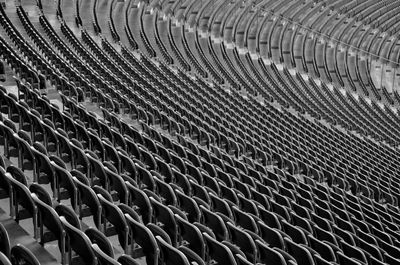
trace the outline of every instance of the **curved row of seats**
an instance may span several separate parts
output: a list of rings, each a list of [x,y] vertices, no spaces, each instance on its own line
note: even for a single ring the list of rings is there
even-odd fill
[[[196,30],[176,54],[200,54],[206,69],[221,60],[213,71],[215,76],[221,75],[231,87],[227,91],[216,84],[210,85],[201,78],[193,78],[180,70],[174,71],[161,62],[156,64],[145,55],[134,53],[128,48],[132,41],[122,44],[121,54],[104,37],[97,43],[88,28],[77,37],[62,18],[67,16],[60,3],[60,32],[56,32],[43,15],[38,25],[31,24],[23,7],[16,8],[22,27],[6,32],[12,49],[5,50],[10,62],[16,61],[13,50],[24,55],[23,63],[33,62],[32,73],[50,61],[60,70],[69,65],[79,70],[66,74],[60,89],[63,93],[63,111],[49,104],[45,97],[34,91],[35,82],[25,77],[27,71],[22,68],[18,85],[20,93],[18,98],[3,90],[1,96],[1,111],[9,117],[3,119],[4,154],[19,165],[7,167],[3,183],[13,183],[9,191],[15,198],[12,208],[29,201],[25,206],[50,216],[70,241],[79,242],[82,249],[71,243],[67,248],[60,247],[61,256],[70,249],[88,263],[121,264],[127,256],[114,260],[108,244],[109,236],[117,232],[121,250],[132,257],[137,257],[133,242],[140,245],[148,263],[181,264],[197,263],[248,264],[273,260],[277,264],[396,264],[400,258],[398,231],[399,210],[398,151],[389,146],[307,118],[306,114],[326,116],[329,122],[337,122],[349,130],[368,130],[369,135],[378,135],[394,145],[397,141],[392,121],[398,115],[388,110],[338,89],[330,89],[311,80],[307,83],[302,76],[285,69],[285,75],[273,64],[257,63],[269,79],[262,81],[262,74],[251,77],[244,70],[251,72],[251,57],[242,56],[237,49],[224,53],[222,45],[215,45],[210,37],[204,38]],[[141,14],[137,24],[130,24],[131,34],[138,46],[150,55],[171,39],[158,38],[150,13],[146,13],[147,5],[127,2],[131,13]],[[246,90],[259,89],[266,98],[270,92],[283,108],[268,102],[261,103],[250,95],[244,97],[236,91],[234,81],[244,84],[242,78],[250,80],[258,76],[266,87],[250,86]],[[82,9],[74,14],[86,28],[103,1],[99,1],[95,11]],[[81,231],[74,228],[86,214],[93,216],[93,223],[98,229]],[[83,103],[89,100],[103,109],[103,119],[86,110]],[[140,131],[121,117],[122,113],[140,122]],[[26,185],[24,171],[32,171],[34,184]],[[18,31],[36,44],[32,49],[22,37],[15,37]],[[57,211],[66,201],[72,204],[64,209],[65,220]],[[2,12],[4,32],[12,24]],[[49,72],[44,74],[54,85],[58,82]],[[232,18],[226,25],[238,25],[239,19]],[[97,245],[93,245],[89,233],[95,233]],[[98,32],[107,32],[102,27],[108,23],[100,23]],[[27,186],[41,194],[32,196]],[[36,27],[43,27],[45,34],[39,34]],[[128,33],[127,26],[115,31]],[[52,197],[62,203],[51,203]],[[203,8],[204,15],[213,13]],[[51,225],[38,221],[49,229]],[[113,232],[106,223],[113,224]],[[289,85],[299,85],[299,90]],[[139,234],[147,238],[135,238]],[[300,112],[293,114],[291,108]],[[240,74],[232,77],[239,70]]]

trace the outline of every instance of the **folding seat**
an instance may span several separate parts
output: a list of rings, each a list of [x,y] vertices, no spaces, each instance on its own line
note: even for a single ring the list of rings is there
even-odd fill
[[[53,122],[48,119],[44,118],[42,123],[44,138],[43,142],[48,152],[57,152],[58,146],[58,140],[57,136],[55,132],[55,127],[53,123]]]
[[[260,214],[259,216],[263,221],[265,224],[272,228],[275,228],[281,230],[280,218],[281,220],[282,218],[278,216],[278,215],[271,211],[258,207],[259,213]]]
[[[14,124],[9,120],[5,120],[4,123],[0,123],[0,131],[4,138],[4,156],[8,159],[10,159],[10,157],[18,157],[19,153],[18,143],[13,135],[17,132]]]
[[[6,95],[4,95],[5,102],[6,100],[8,107],[8,119],[16,123],[19,122],[20,112],[20,111],[18,107],[18,100],[16,96],[16,95],[10,93]]]
[[[126,146],[126,151],[131,157],[132,159],[132,156],[137,159],[140,160],[142,159],[138,144],[133,139],[128,136],[125,135],[124,140],[125,138]]]
[[[65,264],[65,249],[66,245],[65,236],[66,234],[58,216],[57,212],[49,205],[45,203],[38,198],[36,194],[31,194],[32,198],[36,205],[38,209],[38,222],[40,225],[40,242],[42,245],[54,239],[58,241],[61,254],[62,264]],[[51,234],[44,233],[44,226],[49,230]]]
[[[18,243],[18,244],[12,247],[10,256],[10,260],[12,264],[25,264],[36,265],[40,265],[40,263],[33,253],[26,247],[25,246]]]
[[[111,162],[116,169],[118,174],[121,173],[121,162],[117,151],[114,147],[111,142],[110,142],[106,139],[102,139],[102,141],[104,149],[104,161],[106,161]]]
[[[238,247],[244,253],[246,258],[253,264],[255,264],[258,253],[256,247],[256,246],[252,238],[246,231],[241,229],[237,227],[231,222],[227,222],[226,224],[230,235],[230,241]]]
[[[11,216],[15,216],[15,220],[18,224],[20,220],[25,219],[32,217],[33,221],[34,237],[35,239],[37,237],[38,217],[38,210],[36,205],[31,196],[31,193],[25,184],[20,182],[12,177],[11,175],[6,173],[7,178],[11,186],[10,206],[11,210]],[[22,206],[24,210],[20,210],[20,206]]]
[[[155,156],[155,160],[157,165],[157,172],[159,172],[167,182],[170,182],[172,180],[173,174],[171,168],[171,166],[167,163],[161,160],[159,157]]]
[[[76,211],[77,207],[77,188],[73,180],[72,176],[66,168],[65,164],[59,157],[53,156],[48,157],[43,156],[44,161],[49,160],[51,167],[47,169],[51,171],[54,175],[52,180],[50,177],[50,183],[52,183],[52,189],[54,190],[54,194],[59,203],[62,199],[70,198],[71,205]]]
[[[238,208],[239,207],[234,206],[233,205],[232,210],[236,225],[237,225],[254,233],[258,234],[258,227],[256,221],[256,217],[251,215],[252,214],[243,211]]]
[[[206,208],[202,205],[200,205],[200,209],[202,213],[203,218],[202,222],[213,231],[215,235],[217,240],[221,242],[222,241],[227,239],[228,237],[228,233],[227,229],[223,220],[220,216]]]
[[[99,137],[98,133],[91,128],[90,127],[87,131],[90,138],[90,149],[102,162],[104,159],[104,153],[105,153],[103,144],[100,137]]]
[[[104,166],[105,166],[104,170],[106,174],[109,184],[109,191],[113,198],[118,197],[120,203],[128,203],[129,192],[127,188],[124,180],[116,171],[111,164],[107,164],[107,162],[104,162]]]
[[[72,225],[78,229],[82,229],[81,226],[81,224],[77,214],[76,214],[74,210],[73,210],[69,207],[63,204],[59,204],[55,206],[55,210],[59,217],[60,216],[64,216],[65,219]]]
[[[136,181],[137,173],[136,167],[132,159],[131,159],[126,151],[120,148],[117,148],[117,152],[121,163],[121,174],[123,174],[127,176],[133,180]]]
[[[312,235],[308,235],[309,246],[314,250],[323,258],[328,261],[331,261],[336,262],[336,258],[334,250],[332,249],[330,245],[323,241],[321,241],[313,236]]]
[[[187,160],[191,162],[194,166],[199,167],[201,166],[201,162],[198,156],[198,154],[196,154],[189,149],[187,148],[185,148],[185,152],[187,156]]]
[[[182,190],[185,194],[190,195],[192,194],[192,188],[188,178],[187,175],[183,174],[175,169],[176,168],[172,168],[173,177],[172,182],[173,183],[168,183],[171,185],[176,189]]]
[[[307,233],[313,234],[314,233],[313,226],[315,225],[313,222],[306,218],[304,218],[300,216],[293,212],[291,213],[292,221],[293,225],[297,226]]]
[[[201,170],[203,182],[205,189],[208,190],[209,193],[214,193],[218,195],[220,194],[220,190],[219,185],[216,178],[209,176],[208,173],[202,170]]]
[[[285,243],[287,247],[288,253],[294,257],[299,265],[308,265],[315,264],[313,258],[312,254],[308,248],[302,244],[298,244],[287,238],[285,238]]]
[[[175,218],[178,226],[179,236],[179,240],[181,245],[187,246],[203,259],[204,259],[205,251],[205,245],[201,231],[194,225],[193,224],[177,215],[175,215]]]
[[[287,264],[283,256],[277,251],[266,244],[258,240],[255,241],[258,251],[259,255],[259,259],[257,262],[265,264],[267,264],[286,265]]]
[[[234,186],[236,189],[246,197],[249,198],[251,197],[251,194],[249,186],[241,181],[241,180],[234,178],[233,177]]]
[[[77,138],[76,138],[82,146],[83,148],[81,149],[85,149],[89,148],[90,144],[90,138],[87,131],[85,124],[80,120],[75,120],[75,124],[77,133]]]
[[[357,229],[356,232],[356,236],[357,234],[358,238],[363,240],[364,241],[373,245],[378,245],[377,241],[373,235],[369,233],[365,232],[360,229]]]
[[[400,261],[400,252],[398,248],[398,247],[395,246],[377,237],[375,237],[378,242],[379,245],[381,249],[387,253],[387,254],[396,259],[399,259]]]
[[[337,240],[335,236],[332,232],[328,231],[317,226],[314,226],[315,234],[313,235],[317,236],[315,237],[321,241],[325,241],[337,246],[338,245]]]
[[[17,143],[19,151],[18,160],[18,167],[22,169],[22,171],[29,170],[33,170],[33,178],[36,183],[37,181],[36,168],[35,159],[31,149],[31,141],[29,136],[26,132],[22,131],[18,131],[18,135],[14,135],[14,138]]]
[[[115,205],[109,201],[104,198],[101,194],[97,194],[102,207],[102,222],[104,226],[104,233],[107,235],[109,227],[107,225],[107,221],[112,224],[118,237],[120,244],[125,253],[128,251],[128,242],[129,228],[126,220],[122,211]]]
[[[156,240],[160,249],[160,264],[171,265],[177,264],[188,265],[190,264],[187,258],[181,251],[169,244],[159,236],[156,236]]]
[[[145,135],[142,135],[142,137],[144,141],[144,145],[147,149],[148,150],[153,153],[157,154],[158,152],[157,147],[155,143],[152,139]]]
[[[199,207],[192,197],[190,197],[184,193],[178,190],[174,190],[176,195],[179,208],[182,209],[185,213],[189,222],[191,223],[198,222],[200,221],[201,213]]]
[[[268,195],[262,193],[257,191],[256,189],[252,188],[250,190],[252,194],[252,199],[255,203],[257,206],[257,207],[268,210],[270,209],[269,199]],[[259,212],[258,209],[257,212]]]
[[[98,248],[108,256],[112,258],[114,258],[114,252],[113,247],[111,243],[103,233],[95,228],[90,227],[84,231],[86,235],[90,240],[92,244],[96,244]]]
[[[136,187],[135,187],[129,183],[125,183],[129,191],[129,198],[130,204],[133,208],[133,209],[139,213],[142,219],[142,222],[145,224],[149,223],[153,219],[152,212],[153,211],[151,203],[148,197],[145,192],[144,192],[140,189]]]
[[[52,199],[50,195],[45,188],[41,185],[37,183],[32,183],[29,187],[29,191],[33,194],[34,194],[44,203],[50,206],[52,206]]]
[[[258,216],[257,204],[252,200],[245,198],[242,194],[238,194],[239,201],[240,207],[242,210],[252,214],[253,215]]]
[[[76,177],[72,177],[78,190],[78,206],[80,219],[89,215],[93,215],[94,223],[98,229],[100,225],[101,211],[102,213],[101,205],[96,194],[88,184],[88,183],[81,182],[86,179],[79,179]]]
[[[104,168],[102,164],[100,159],[98,158],[96,154],[89,150],[86,150],[85,153],[89,163],[89,167],[88,176],[90,180],[91,185],[98,184],[107,189],[108,189],[108,181],[107,176],[104,170]]]
[[[274,201],[282,206],[285,206],[290,208],[291,206],[290,199],[287,197],[283,195],[282,195],[276,191],[272,191],[274,199]]]
[[[211,200],[209,196],[209,194],[206,188],[203,186],[195,182],[191,179],[188,181],[190,181],[192,189],[192,195],[194,199],[198,202],[196,199],[196,197],[202,200],[207,207],[209,207],[211,204]]]
[[[178,169],[181,173],[186,174],[187,170],[185,165],[185,161],[182,158],[175,154],[171,152],[171,163],[175,166],[172,168],[176,168],[177,170],[175,171],[178,171]]]
[[[91,247],[91,243],[89,238],[85,234],[85,233],[79,230],[67,222],[64,217],[60,217],[61,222],[63,225],[66,232],[67,238],[67,250],[69,254],[69,264],[74,260],[72,257],[72,249],[85,264],[93,264],[93,265],[97,264],[97,260],[95,255]]]
[[[205,240],[208,252],[207,255],[209,257],[210,261],[213,260],[219,264],[224,265],[236,265],[236,262],[232,253],[226,246],[220,243],[216,240],[209,236],[208,234],[204,233],[203,236]]]
[[[225,200],[211,193],[209,193],[210,198],[212,203],[211,205],[211,209],[216,213],[220,213],[233,220],[233,214],[229,205]]]
[[[146,226],[152,233],[155,237],[158,236],[159,236],[165,241],[169,244],[172,244],[171,239],[167,233],[159,226],[156,224],[152,223],[148,223]],[[177,215],[176,213],[175,217]]]
[[[283,233],[279,230],[275,228],[273,228],[267,225],[262,222],[258,222],[258,224],[260,231],[259,233],[263,240],[271,247],[276,247],[282,249],[286,248],[285,247],[283,237],[284,233]]]
[[[286,234],[290,236],[293,242],[300,244],[308,245],[307,234],[306,236],[305,230],[304,230],[289,223],[285,220],[281,220],[282,227]]]
[[[143,253],[146,257],[146,263],[149,265],[157,265],[158,263],[159,255],[160,251],[157,243],[155,238],[151,232],[147,227],[131,218],[128,214],[125,217],[129,226],[130,230],[130,236],[132,240],[132,247],[135,244],[139,245]],[[133,257],[138,256],[133,248]]]
[[[150,198],[150,201],[153,208],[154,217],[155,223],[156,221],[158,225],[162,227],[165,232],[169,235],[173,246],[177,246],[177,237],[178,235],[177,230],[177,226],[175,218],[173,213],[172,210],[167,207],[154,199],[155,198]]]
[[[186,149],[183,145],[173,140],[172,141],[172,149],[178,156],[183,158],[187,158]],[[171,155],[171,152],[170,153]]]
[[[131,216],[134,219],[142,223],[140,215],[135,211],[133,207],[129,206],[126,204],[118,204],[118,208],[125,214],[127,214]]]
[[[171,186],[167,183],[157,178],[154,178],[156,185],[156,190],[162,201],[164,205],[173,205],[173,206],[177,205],[177,198],[174,191]]]
[[[368,260],[370,259],[369,256],[373,256],[374,258],[379,260],[382,261],[383,259],[383,257],[380,248],[376,245],[371,244],[360,238],[358,238],[358,247],[363,250]]]
[[[367,259],[363,251],[359,248],[350,244],[343,240],[341,240],[340,243],[341,248],[343,252],[346,256],[351,257],[361,262],[362,263],[367,263]]]
[[[282,218],[290,222],[290,217],[289,210],[288,208],[284,206],[279,204],[276,202],[272,200],[270,202],[272,211],[279,215]]]
[[[367,232],[370,232],[370,229],[368,225],[364,219],[357,219],[353,216],[351,216],[351,222],[353,227],[354,228],[350,230],[354,233],[355,229],[359,228]]]
[[[139,145],[139,149],[141,158],[141,163],[142,161],[146,168],[146,169],[151,170],[156,170],[157,166],[156,159],[155,161],[153,154],[144,149],[144,147],[140,146]]]
[[[317,214],[315,213],[311,213],[311,219],[318,227],[326,230],[327,231],[332,231],[332,226],[334,223],[326,219],[321,217]]]
[[[387,243],[392,244],[393,244],[393,241],[390,235],[382,230],[379,229],[372,224],[372,225],[369,226],[371,229],[372,234],[376,237],[378,237]]]

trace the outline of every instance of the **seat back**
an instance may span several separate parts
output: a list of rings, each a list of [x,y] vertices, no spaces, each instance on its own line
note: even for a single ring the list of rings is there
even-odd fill
[[[73,250],[86,264],[91,265],[97,265],[97,259],[91,246],[90,240],[85,234],[85,233],[71,225],[62,215],[60,219],[63,225],[67,235],[69,251]]]
[[[17,265],[23,264],[36,265],[40,265],[40,263],[33,253],[26,247],[20,244],[16,244],[11,250],[11,254],[10,259],[12,264]]]
[[[163,264],[168,265],[190,265],[190,264],[186,256],[180,251],[176,248],[169,244],[163,239],[159,236],[156,236],[156,239],[160,248],[161,253],[160,257]]]
[[[210,261],[212,260],[216,261],[219,265],[235,265],[237,264],[232,253],[229,249],[229,248],[222,244],[205,233],[203,233],[203,237],[205,240],[208,251],[207,256],[208,256]]]
[[[141,246],[143,253],[146,257],[146,261],[148,265],[157,265],[159,257],[159,248],[157,244],[156,240],[151,232],[147,227],[133,219],[128,214],[124,214],[130,229],[131,237],[135,243]]]

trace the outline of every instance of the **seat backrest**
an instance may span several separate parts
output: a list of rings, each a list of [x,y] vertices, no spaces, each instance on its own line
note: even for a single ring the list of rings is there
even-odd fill
[[[183,241],[189,243],[189,246],[191,250],[192,250],[202,258],[204,259],[205,255],[205,244],[201,231],[194,225],[188,221],[184,219],[178,215],[174,215],[177,222],[179,234],[182,240]]]
[[[161,223],[163,224],[163,228],[167,233],[170,237],[171,241],[174,247],[176,245],[178,233],[177,232],[177,225],[175,219],[175,217],[171,209],[170,209],[164,205],[153,198],[151,196],[150,200],[154,210],[154,216],[156,221]]]
[[[45,188],[41,185],[37,183],[32,183],[29,187],[30,192],[34,193],[41,201],[50,206],[52,206],[52,200],[50,195]]]
[[[81,230],[81,224],[79,219],[77,215],[72,209],[67,206],[63,204],[58,204],[55,208],[55,210],[59,216],[64,216],[69,223],[76,227],[76,228]]]
[[[89,228],[85,230],[85,234],[87,235],[90,240],[92,244],[97,244],[95,245],[103,251],[106,255],[112,258],[114,258],[114,251],[111,243],[105,235],[105,234],[99,231],[99,230],[95,228],[89,227]]]
[[[32,198],[36,205],[37,206],[40,218],[39,223],[43,224],[49,230],[53,233],[58,240],[64,240],[65,234],[65,232],[63,226],[60,221],[59,217],[57,213],[53,208],[42,201],[39,198],[36,194],[31,194]]]
[[[113,258],[108,255],[96,244],[92,244],[92,248],[99,262],[99,264],[104,265],[121,265],[120,263]]]
[[[265,264],[284,265],[286,265],[286,262],[283,256],[278,252],[271,248],[266,244],[264,243],[259,240],[255,240],[256,245],[259,252],[259,260],[258,262]]]
[[[98,194],[98,197],[100,202],[102,206],[102,216],[111,223],[114,227],[118,235],[118,238],[121,245],[124,250],[127,251],[128,242],[129,228],[127,222],[123,213],[120,208],[119,208],[114,204],[111,202],[107,200],[100,194]]]
[[[91,246],[91,244],[90,240],[85,234],[85,233],[71,225],[62,215],[60,219],[62,223],[67,234],[68,242],[69,242],[69,246],[76,254],[80,256],[85,263],[89,265],[93,265],[97,264],[97,259]]]
[[[203,233],[203,237],[205,240],[208,251],[208,257],[212,260],[216,261],[218,264],[223,265],[235,265],[237,264],[232,253],[229,249],[229,248],[222,244],[205,233]]]
[[[129,191],[130,199],[129,198],[131,205],[135,208],[137,208],[137,210],[140,214],[142,218],[143,223],[145,224],[149,223],[152,219],[152,208],[151,203],[146,193],[144,192],[140,189],[127,182],[126,181],[126,185]]]
[[[281,234],[278,230],[267,225],[262,222],[258,222],[258,223],[260,230],[260,234],[263,239],[265,239],[266,243],[268,243],[270,247],[284,248],[284,242],[283,238]]]
[[[202,212],[203,216],[203,221],[205,225],[212,229],[215,234],[217,240],[220,242],[227,239],[228,237],[228,232],[224,222],[220,216],[209,210],[201,205],[200,208]]]
[[[160,258],[162,259],[163,264],[168,265],[190,265],[190,264],[186,256],[180,251],[176,248],[169,244],[159,236],[155,236],[161,252]]]
[[[16,244],[11,250],[11,255],[10,259],[12,263],[18,265],[23,264],[36,265],[40,265],[40,264],[38,260],[32,252],[26,247],[20,244]]]
[[[246,258],[252,263],[256,263],[255,262],[257,255],[257,251],[256,246],[251,236],[242,229],[238,228],[237,226],[230,222],[227,222],[226,224],[231,237],[231,241],[240,248],[240,250],[244,253]]]
[[[129,226],[131,234],[131,238],[135,241],[134,242],[141,246],[142,250],[146,257],[146,261],[148,265],[157,265],[159,257],[159,248],[155,238],[152,233],[147,227],[133,219],[129,215],[125,214],[125,217]]]
[[[313,265],[314,263],[312,256],[308,249],[301,245],[296,243],[288,238],[284,238],[287,247],[288,253],[294,257],[299,265]]]
[[[75,177],[73,177],[73,179],[78,189],[79,199],[78,205],[82,206],[82,204],[85,204],[90,210],[93,216],[94,222],[97,228],[101,227],[100,226],[100,221],[102,209],[102,207],[98,198],[95,192],[87,185],[83,183]]]

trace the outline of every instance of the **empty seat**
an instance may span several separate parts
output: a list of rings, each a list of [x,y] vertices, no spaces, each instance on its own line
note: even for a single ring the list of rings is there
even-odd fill
[[[158,265],[159,253],[160,251],[156,240],[151,232],[147,227],[131,218],[129,215],[125,215],[128,224],[130,228],[130,235],[133,241],[132,244],[136,243],[142,249],[142,253],[146,256],[146,263],[149,265]],[[135,255],[135,251],[133,249],[134,253]]]
[[[159,236],[156,236],[156,239],[160,248],[160,264],[171,265],[179,264],[184,265],[188,265],[190,264],[187,258],[181,251],[169,244]]]

